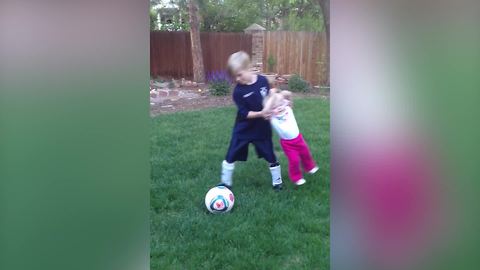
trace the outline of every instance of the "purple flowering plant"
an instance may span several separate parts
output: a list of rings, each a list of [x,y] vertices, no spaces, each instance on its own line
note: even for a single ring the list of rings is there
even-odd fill
[[[209,85],[210,91],[212,94],[218,96],[227,95],[230,91],[232,87],[233,83],[231,78],[226,71],[221,70],[219,71],[214,71],[207,74],[206,80]]]

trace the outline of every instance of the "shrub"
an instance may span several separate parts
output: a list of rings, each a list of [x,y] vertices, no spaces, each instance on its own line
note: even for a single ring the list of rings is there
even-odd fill
[[[175,84],[173,80],[172,80],[168,82],[168,86],[166,86],[170,89],[171,89],[175,88]]]
[[[290,91],[295,92],[306,92],[310,90],[310,88],[308,82],[303,79],[302,77],[297,74],[293,74],[295,75],[292,75],[288,82],[288,87]]]
[[[273,70],[276,64],[276,59],[272,56],[274,55],[269,55],[268,59],[267,60],[268,68],[269,72],[273,72]]]
[[[230,91],[232,86],[232,82],[231,79],[228,74],[224,71],[215,71],[207,75],[207,82],[208,82],[211,94],[217,96],[223,96],[227,95]]]

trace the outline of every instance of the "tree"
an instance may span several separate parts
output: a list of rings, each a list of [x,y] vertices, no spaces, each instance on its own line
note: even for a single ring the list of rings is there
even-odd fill
[[[157,21],[157,11],[151,8],[150,9],[149,13],[150,21],[150,31],[158,30],[156,29],[158,28]]]
[[[199,10],[200,30],[208,32],[241,32],[254,22],[263,26],[268,30],[310,31],[322,31],[323,27],[322,10],[319,4],[320,0],[196,0]],[[165,26],[160,26],[158,30],[173,31],[189,31],[189,24],[182,19],[188,17],[188,4],[189,0],[150,0],[151,6],[159,5],[164,6],[176,6],[176,8],[169,11],[173,15],[172,22]]]
[[[203,60],[201,44],[200,35],[198,8],[197,0],[189,0],[188,3],[190,28],[191,46],[193,65],[193,77],[194,81],[199,82],[204,82],[205,78],[205,74]]]
[[[327,75],[326,82],[327,85],[330,85],[330,0],[318,0],[318,2],[322,9],[323,19],[325,29],[327,45],[326,46],[326,58],[327,62],[326,75]]]
[[[199,0],[199,4],[202,20],[201,30],[211,32],[241,32],[246,28],[253,23],[263,24],[260,14],[260,7],[258,1],[250,0]]]
[[[259,24],[263,26],[268,30],[314,31],[322,31],[321,9],[316,0],[217,0],[199,0],[199,4],[202,20],[201,31],[230,32],[240,32],[253,23]]]

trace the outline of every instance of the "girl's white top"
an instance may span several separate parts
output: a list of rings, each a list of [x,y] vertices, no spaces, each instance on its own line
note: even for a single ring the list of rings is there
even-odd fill
[[[299,135],[299,129],[294,115],[292,110],[290,106],[284,105],[279,108],[274,112],[270,121],[272,126],[278,134],[281,139],[288,140],[296,139]]]

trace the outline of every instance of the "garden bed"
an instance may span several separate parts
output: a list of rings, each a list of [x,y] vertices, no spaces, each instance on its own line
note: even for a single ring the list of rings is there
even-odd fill
[[[233,105],[231,94],[224,96],[215,96],[211,95],[207,85],[195,83],[187,80],[183,80],[150,80],[150,115],[153,117],[162,114],[183,111],[189,111],[210,108],[230,106]],[[313,87],[310,92],[300,93],[294,93],[294,98],[305,97],[321,97],[325,99],[329,99],[329,91],[318,87]],[[277,85],[280,89],[288,89],[288,84],[284,82]]]

